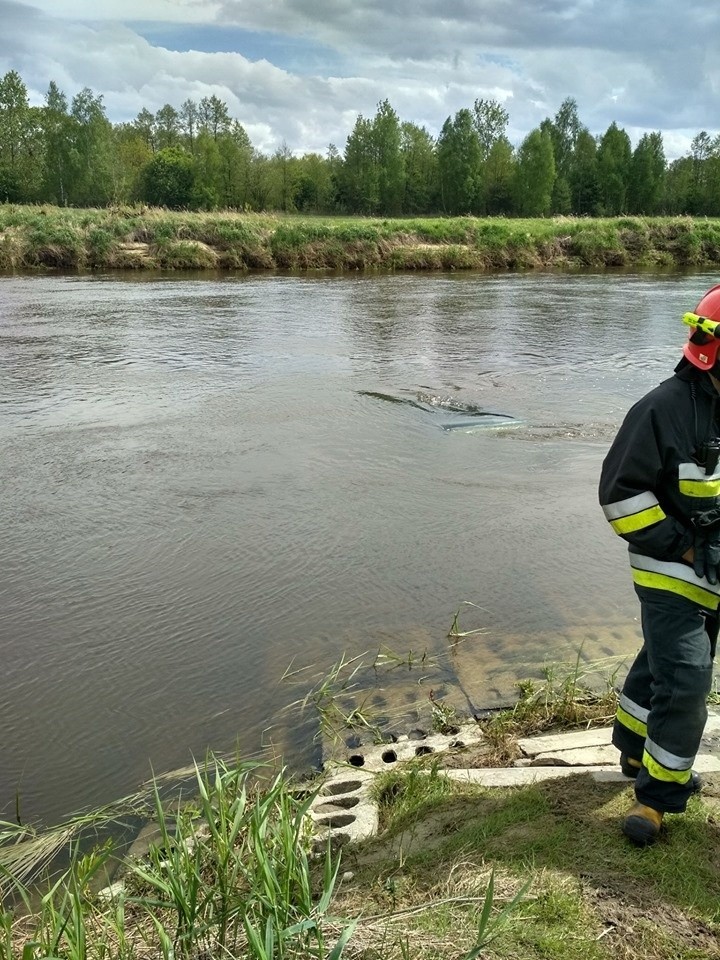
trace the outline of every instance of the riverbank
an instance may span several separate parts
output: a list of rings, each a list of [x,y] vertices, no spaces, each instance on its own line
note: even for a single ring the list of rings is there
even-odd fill
[[[111,886],[104,879],[113,853],[110,846],[89,843],[108,810],[32,838],[3,824],[1,886],[20,906],[0,910],[0,956],[5,960],[50,956],[86,960],[137,960],[148,955],[172,958],[205,956],[382,960],[555,958],[674,960],[720,956],[720,872],[717,868],[717,823],[720,816],[720,777],[716,747],[720,713],[711,713],[700,757],[706,787],[683,816],[670,816],[659,843],[645,851],[632,847],[619,832],[619,821],[632,799],[632,784],[619,773],[607,726],[614,693],[592,694],[574,680],[524,689],[517,705],[478,724],[465,723],[441,744],[437,735],[423,742],[439,749],[433,754],[413,749],[414,759],[389,763],[385,746],[369,752],[362,773],[351,764],[333,765],[314,781],[294,781],[261,765],[209,759],[193,771],[194,800],[169,804],[162,781],[116,809],[118,821],[148,813],[154,819],[125,856]],[[70,865],[39,903],[18,878],[33,856],[50,855],[83,830],[87,841],[70,849]],[[321,825],[353,815],[353,777],[367,781],[366,793],[376,812],[374,827],[362,841],[339,847],[339,831],[327,839]],[[521,738],[523,732],[559,730],[554,736]],[[585,732],[567,732],[573,723]],[[504,756],[505,767],[491,769]]]
[[[720,263],[720,219],[626,217],[606,219],[556,217],[536,220],[457,218],[385,219],[290,216],[236,213],[180,213],[142,207],[120,207],[89,210],[0,204],[0,270],[8,272],[23,270],[338,270],[498,270],[712,266]]]

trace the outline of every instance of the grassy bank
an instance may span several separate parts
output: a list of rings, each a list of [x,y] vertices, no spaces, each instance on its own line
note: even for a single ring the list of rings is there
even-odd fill
[[[54,269],[71,270],[161,270],[176,269],[223,270],[277,269],[388,270],[505,270],[554,268],[659,266],[664,267],[711,266],[720,263],[720,220],[628,217],[609,219],[559,218],[532,220],[460,218],[390,219],[339,218],[223,213],[179,213],[147,208],[117,208],[84,210],[0,204],[0,270]]]
[[[107,888],[112,846],[91,841],[102,815],[88,815],[39,835],[21,826],[0,825],[0,960],[39,960],[48,956],[72,960],[129,960],[214,957],[382,960],[514,958],[687,960],[720,956],[720,876],[716,825],[720,816],[720,778],[709,781],[684,816],[669,816],[667,832],[654,848],[640,850],[629,845],[619,832],[619,822],[633,795],[626,783],[595,783],[586,773],[513,789],[490,790],[446,779],[439,759],[425,757],[377,776],[373,789],[380,813],[380,832],[373,839],[339,850],[314,839],[305,816],[320,784],[297,783],[264,767],[211,760],[195,773],[191,802],[167,803],[157,782],[114,815],[153,817],[155,833],[146,850],[122,858],[117,882]],[[575,673],[522,687],[518,704],[486,721],[484,757],[459,753],[447,765],[483,763],[515,737],[536,731],[607,722],[614,703],[612,691],[590,692]],[[62,874],[42,882],[41,871],[60,848],[69,852]]]

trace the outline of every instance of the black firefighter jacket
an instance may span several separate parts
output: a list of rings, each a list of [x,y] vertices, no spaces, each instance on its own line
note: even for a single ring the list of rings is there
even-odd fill
[[[707,442],[716,436],[715,411],[718,397],[709,376],[682,360],[674,375],[649,392],[630,409],[603,463],[598,495],[605,516],[617,534],[628,542],[633,579],[636,585],[673,592],[711,610],[717,610],[720,599],[720,585],[712,586],[705,578],[696,576],[691,565],[681,559],[693,542],[691,518],[695,512],[715,505],[720,495],[720,463],[706,474],[705,453]]]

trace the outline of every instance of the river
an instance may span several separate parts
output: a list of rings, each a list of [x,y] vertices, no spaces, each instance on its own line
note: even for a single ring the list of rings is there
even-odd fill
[[[251,756],[267,748],[298,764],[318,762],[317,717],[296,703],[344,658],[363,665],[356,675],[364,713],[400,733],[430,693],[473,711],[508,701],[517,681],[559,662],[618,663],[638,646],[637,611],[622,544],[611,534],[597,505],[596,486],[601,460],[628,405],[671,372],[686,334],[679,318],[716,279],[710,275],[549,275],[364,275],[337,277],[53,276],[0,278],[0,479],[3,495],[0,547],[0,818],[13,819],[17,796],[25,819],[52,822],[81,807],[109,802],[158,772],[170,770],[211,749]],[[523,422],[509,429],[443,430],[475,418],[478,410],[511,415]],[[452,645],[446,636],[457,611],[464,638]]]

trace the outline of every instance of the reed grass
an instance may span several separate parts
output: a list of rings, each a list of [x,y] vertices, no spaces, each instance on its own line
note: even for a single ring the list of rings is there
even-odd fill
[[[31,872],[33,889],[12,868],[18,864],[12,845],[0,847],[0,870],[4,879],[4,904],[0,917],[0,960],[36,960],[59,957],[69,960],[131,960],[136,957],[161,956],[166,960],[204,956],[236,956],[277,960],[298,956],[313,958],[340,957],[355,925],[332,917],[329,912],[341,859],[328,843],[322,855],[314,857],[307,813],[315,793],[299,793],[284,772],[273,774],[257,762],[231,765],[212,757],[202,768],[197,767],[193,800],[180,804],[176,816],[169,817],[157,780],[137,803],[150,803],[160,836],[143,859],[122,862],[122,890],[108,898],[99,899],[91,884],[107,866],[114,849],[107,843],[82,855],[80,842],[72,841],[69,867],[54,875],[48,858],[57,851],[57,839],[79,831],[79,818],[55,833],[43,856]]]

